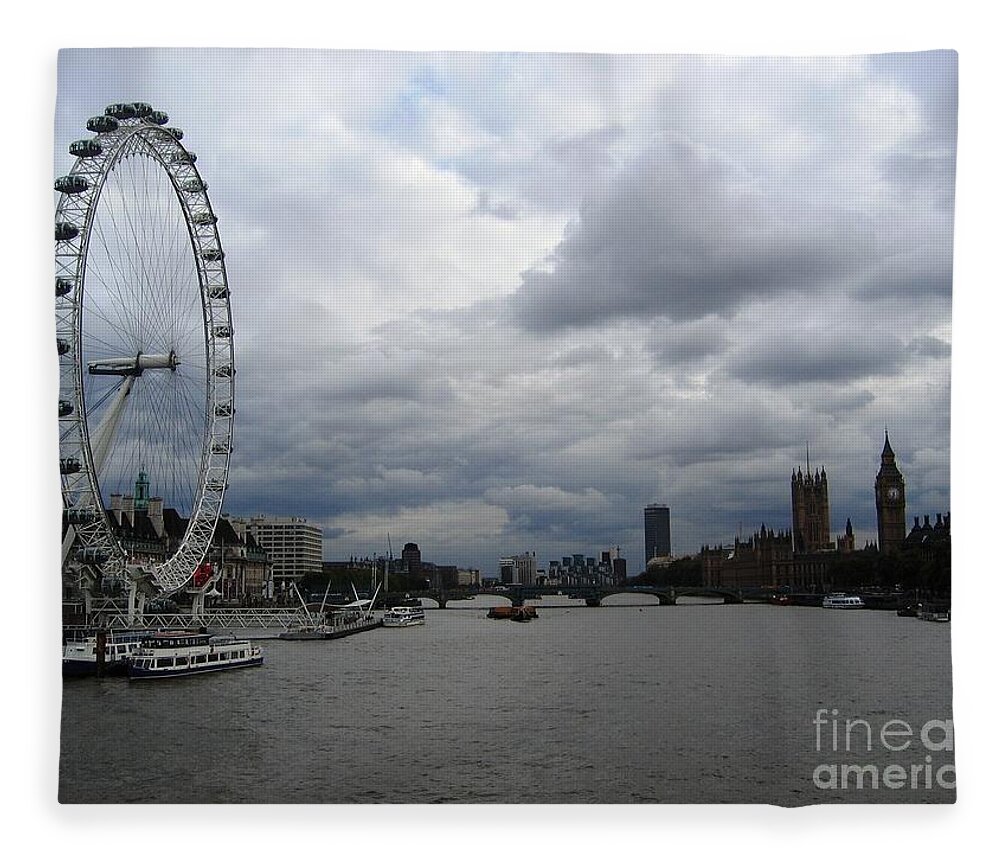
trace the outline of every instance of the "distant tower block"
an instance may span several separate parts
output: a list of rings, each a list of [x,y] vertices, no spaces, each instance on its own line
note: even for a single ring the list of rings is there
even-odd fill
[[[881,465],[875,481],[875,496],[878,530],[878,548],[882,553],[895,551],[900,548],[906,536],[905,483],[902,474],[896,465],[894,452],[890,444],[887,429],[881,459]]]
[[[791,486],[793,553],[809,553],[831,548],[830,529],[830,516],[828,492],[828,481],[824,468],[811,474],[807,452],[807,468],[805,476],[800,468],[792,473]]]
[[[421,553],[417,544],[412,542],[405,544],[402,551],[401,558],[404,567],[408,573],[413,573],[418,572],[421,568]]]
[[[645,542],[645,560],[647,564],[653,558],[671,556],[671,550],[670,507],[660,504],[651,504],[644,508]]]

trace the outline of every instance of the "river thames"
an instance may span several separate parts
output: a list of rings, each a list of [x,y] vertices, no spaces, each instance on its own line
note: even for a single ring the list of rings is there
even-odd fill
[[[942,723],[951,720],[950,626],[897,617],[895,613],[754,605],[633,605],[644,599],[619,595],[602,608],[581,609],[565,597],[538,603],[538,620],[525,624],[486,619],[487,599],[462,609],[428,610],[424,627],[378,630],[336,641],[263,641],[264,667],[145,684],[113,678],[67,681],[63,687],[60,801],[74,803],[449,803],[767,803],[791,806],[820,802],[954,802],[954,754]],[[857,721],[845,736],[845,720]]]

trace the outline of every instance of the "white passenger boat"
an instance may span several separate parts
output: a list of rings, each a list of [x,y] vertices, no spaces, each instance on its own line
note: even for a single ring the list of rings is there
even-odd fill
[[[386,610],[382,619],[382,623],[384,627],[408,627],[420,625],[425,623],[424,611],[421,606],[395,606]]]
[[[849,595],[842,593],[835,593],[824,596],[822,608],[839,609],[861,609],[865,608],[863,600],[859,596]]]
[[[187,631],[165,631],[154,634],[134,652],[129,661],[127,673],[130,680],[183,676],[263,665],[261,648],[246,640],[237,640],[232,637],[219,637],[206,633],[195,633]]]
[[[133,653],[150,635],[148,631],[107,631],[109,632],[84,634],[76,638],[67,639],[63,647],[62,670],[63,677],[83,677],[101,674],[112,675],[123,675],[126,671],[128,659]]]

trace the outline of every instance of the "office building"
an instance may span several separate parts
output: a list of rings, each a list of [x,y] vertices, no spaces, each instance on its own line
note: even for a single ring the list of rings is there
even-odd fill
[[[646,565],[653,558],[669,557],[671,553],[670,509],[667,505],[651,504],[644,509],[645,541],[645,559]]]

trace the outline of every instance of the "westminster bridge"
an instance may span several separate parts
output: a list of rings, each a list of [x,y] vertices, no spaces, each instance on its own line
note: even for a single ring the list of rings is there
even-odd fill
[[[614,585],[510,585],[487,588],[443,588],[409,592],[404,597],[425,599],[437,604],[437,608],[446,608],[449,602],[463,602],[482,595],[495,596],[509,601],[514,606],[522,606],[526,600],[539,599],[546,596],[561,595],[580,600],[588,607],[599,607],[605,598],[618,594],[655,596],[660,606],[675,606],[678,597],[721,598],[724,604],[739,604],[757,597],[756,592],[752,595],[730,589],[710,587]],[[403,599],[404,595],[394,594],[386,601],[388,605]]]

